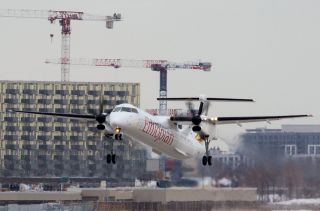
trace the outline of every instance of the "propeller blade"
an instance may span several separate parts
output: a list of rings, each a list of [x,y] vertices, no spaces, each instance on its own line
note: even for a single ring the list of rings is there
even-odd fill
[[[188,109],[188,113],[189,111],[192,115],[193,116],[197,115],[195,113],[195,111],[193,105],[194,104],[190,101],[187,101],[186,104]]]
[[[200,104],[198,112],[199,117],[202,113],[204,103],[201,101]]]
[[[100,99],[99,110],[99,114],[102,114],[103,112],[104,107],[103,102],[103,98],[101,94]]]

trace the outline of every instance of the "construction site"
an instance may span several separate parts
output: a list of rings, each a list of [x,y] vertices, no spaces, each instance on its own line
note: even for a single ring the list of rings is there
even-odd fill
[[[318,126],[283,126],[283,130],[263,128],[247,129],[239,135],[240,142],[230,150],[225,150],[226,143],[220,144],[221,139],[215,136],[211,140],[201,130],[200,124],[203,119],[213,122],[218,121],[218,117],[207,118],[209,105],[205,106],[199,98],[199,109],[195,108],[188,92],[180,94],[187,100],[183,108],[170,107],[168,93],[177,93],[168,87],[179,88],[193,92],[203,91],[198,87],[206,83],[196,82],[195,77],[185,81],[182,76],[188,73],[210,78],[205,75],[216,70],[214,64],[201,58],[186,61],[176,60],[172,56],[138,58],[139,54],[128,57],[112,56],[112,48],[106,57],[73,56],[72,34],[78,31],[71,27],[73,23],[89,28],[93,25],[99,23],[99,28],[106,28],[116,34],[124,32],[113,30],[127,23],[127,17],[117,12],[107,15],[97,15],[81,11],[63,10],[5,9],[0,9],[0,25],[7,21],[12,25],[18,20],[24,24],[47,21],[51,25],[58,23],[61,40],[59,44],[60,55],[53,58],[39,58],[39,62],[46,67],[58,69],[61,80],[46,77],[45,73],[41,80],[27,78],[23,80],[0,79],[0,210],[176,210],[250,210],[297,209],[306,208],[319,210],[320,202],[307,205],[295,204],[277,204],[276,202],[297,198],[319,198],[317,174],[320,148],[318,141],[320,130]],[[121,127],[114,128],[110,122],[111,116],[121,105],[134,107],[124,107],[118,109],[130,109],[125,112],[138,113],[137,108],[142,108],[149,115],[169,118],[178,132],[183,131],[184,123],[191,122],[190,131],[196,133],[195,141],[205,141],[205,153],[185,160],[175,159],[162,153],[138,139],[122,132]],[[139,81],[129,79],[116,81],[107,77],[94,81],[87,80],[85,76],[79,81],[72,78],[81,71],[71,71],[78,67],[92,76],[97,72],[113,72],[121,77],[128,70],[133,75],[139,75]],[[163,128],[159,123],[150,123],[149,135],[153,135],[155,143],[165,136]],[[158,100],[156,107],[142,105],[149,96]],[[218,98],[222,101],[253,101],[252,99]],[[57,36],[52,32],[47,32],[52,46]],[[174,151],[182,156],[190,155],[176,147]],[[93,42],[95,34],[88,34],[86,42]],[[142,72],[149,73],[154,72],[152,78],[144,77]],[[145,85],[146,80],[152,84],[153,90]],[[302,160],[306,170],[300,174]],[[159,93],[142,94],[157,89]],[[177,81],[177,76],[170,78],[170,73],[180,75]],[[171,145],[164,137],[164,144]],[[212,129],[216,134],[216,124]],[[313,163],[307,168],[310,159]],[[234,121],[237,125],[241,126],[240,122]],[[173,102],[179,98],[171,98]],[[15,42],[16,36],[10,42]]]

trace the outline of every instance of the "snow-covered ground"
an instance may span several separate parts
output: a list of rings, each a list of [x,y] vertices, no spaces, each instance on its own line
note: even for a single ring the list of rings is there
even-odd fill
[[[277,202],[273,204],[282,205],[320,205],[320,198],[312,199],[313,198],[309,199],[292,199],[292,200]]]

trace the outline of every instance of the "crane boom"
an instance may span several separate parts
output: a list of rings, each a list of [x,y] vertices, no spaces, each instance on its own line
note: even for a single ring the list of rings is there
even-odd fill
[[[171,69],[192,69],[197,70],[210,71],[212,64],[209,62],[188,62],[182,63],[172,62],[165,60],[143,60],[121,59],[94,59],[80,58],[70,59],[71,60],[63,59],[47,59],[44,63],[51,64],[68,64],[73,65],[96,66],[102,66],[118,68],[122,67],[133,68],[150,68],[155,71],[161,71],[161,68]]]
[[[44,10],[30,10],[24,9],[20,10],[14,9],[0,9],[0,17],[17,18],[27,18],[44,19],[48,19],[49,21],[53,21],[59,19],[65,19],[67,18],[71,20],[77,20],[98,21],[120,21],[121,19],[121,15],[116,13],[112,16],[95,15],[82,12],[70,11],[66,11]]]
[[[159,98],[167,98],[167,72],[169,68],[169,70],[178,69],[188,69],[197,70],[210,71],[212,66],[210,62],[192,62],[180,63],[172,62],[165,60],[139,60],[117,59],[93,59],[79,58],[77,59],[48,59],[44,62],[50,64],[58,64],[79,65],[98,66],[102,67],[103,66],[117,68],[123,67],[136,68],[148,68],[154,71],[160,71],[160,85]],[[159,101],[159,111],[160,115],[165,115],[167,112],[167,101]]]
[[[20,10],[14,9],[0,9],[0,17],[15,18],[26,18],[45,19],[49,20],[50,23],[54,23],[58,19],[61,26],[61,33],[62,37],[61,42],[61,60],[66,60],[66,61],[70,60],[70,46],[71,24],[71,20],[76,20],[99,21],[105,21],[107,29],[112,29],[114,21],[120,21],[122,15],[115,13],[111,16],[94,15],[85,13],[84,12],[68,11],[43,10],[32,10],[24,9]],[[66,63],[61,63],[61,81],[70,81],[70,64]]]

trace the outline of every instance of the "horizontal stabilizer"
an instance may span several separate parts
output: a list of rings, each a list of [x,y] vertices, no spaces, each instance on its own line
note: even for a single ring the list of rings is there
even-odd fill
[[[231,102],[254,102],[254,100],[252,99],[247,99],[229,98],[207,98],[204,100],[210,101],[214,101]],[[179,97],[177,98],[157,98],[157,100],[162,101],[202,101],[202,99],[198,97]]]

